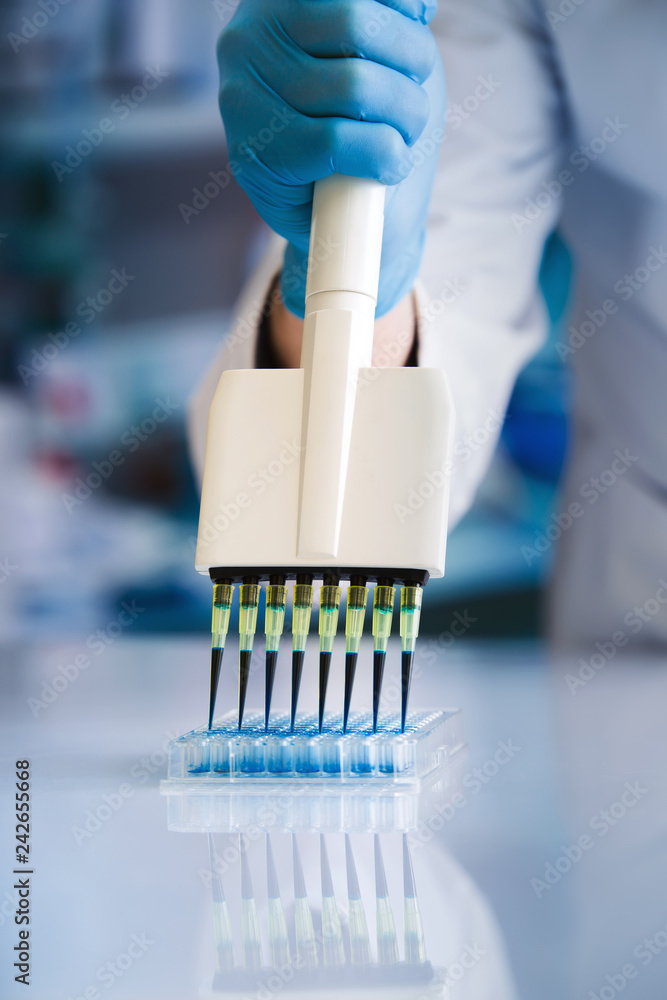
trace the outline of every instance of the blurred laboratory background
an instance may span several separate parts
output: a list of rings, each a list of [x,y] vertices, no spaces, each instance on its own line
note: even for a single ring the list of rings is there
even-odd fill
[[[38,0],[5,0],[0,11],[0,86],[3,96],[0,208],[1,311],[0,324],[0,631],[5,639],[68,636],[107,627],[125,601],[142,610],[133,617],[132,632],[199,632],[210,627],[210,584],[193,570],[198,501],[187,453],[185,427],[188,398],[225,335],[238,291],[261,251],[268,234],[230,173],[217,101],[216,38],[239,0]],[[553,547],[534,548],[551,517],[567,443],[568,371],[556,351],[567,306],[571,266],[566,247],[554,233],[545,253],[541,279],[552,323],[550,342],[523,372],[515,388],[494,462],[473,509],[451,535],[447,579],[431,583],[425,593],[424,630],[448,637],[451,623],[465,618],[464,638],[539,636],[542,598],[550,576]]]

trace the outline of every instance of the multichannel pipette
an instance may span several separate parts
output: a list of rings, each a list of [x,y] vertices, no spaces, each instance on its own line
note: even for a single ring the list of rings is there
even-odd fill
[[[311,618],[314,581],[322,580],[319,609],[320,671],[319,718],[322,723],[338,620],[342,585],[347,583],[346,637],[342,727],[347,725],[364,624],[369,584],[373,584],[373,670],[372,689],[374,725],[377,717],[396,586],[401,585],[402,692],[401,725],[405,722],[423,586],[431,576],[443,576],[449,479],[445,472],[451,457],[453,417],[446,377],[441,370],[422,368],[372,368],[371,361],[383,222],[384,187],[375,181],[334,175],[315,183],[301,363],[300,369],[225,371],[210,407],[196,561],[196,568],[214,581],[214,608],[222,609],[233,584],[240,584],[239,729],[242,723],[261,584],[267,581],[265,723],[270,730],[269,712],[286,604],[286,584],[293,580],[291,721],[294,728]],[[224,640],[220,610],[214,614],[210,726]],[[253,493],[257,469],[276,466],[280,454],[299,457],[279,465],[281,470],[261,492]]]

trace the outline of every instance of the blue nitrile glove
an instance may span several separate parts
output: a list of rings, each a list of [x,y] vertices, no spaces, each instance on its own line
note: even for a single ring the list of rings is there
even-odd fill
[[[377,316],[386,313],[411,290],[419,269],[427,213],[445,117],[445,82],[436,44],[427,25],[436,10],[436,0],[244,0],[220,38],[218,47],[221,81],[220,100],[231,164],[237,179],[269,226],[288,240],[282,277],[282,292],[286,306],[303,318],[306,268],[314,181],[334,172],[377,179],[390,186],[387,196]]]

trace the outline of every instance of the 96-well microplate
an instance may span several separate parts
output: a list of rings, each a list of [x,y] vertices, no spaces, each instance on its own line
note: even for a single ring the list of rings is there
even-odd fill
[[[371,713],[359,713],[350,717],[347,732],[343,734],[340,716],[326,715],[322,732],[318,733],[318,720],[314,714],[298,716],[294,733],[290,732],[288,714],[277,716],[265,733],[263,717],[257,713],[247,716],[242,731],[237,730],[237,713],[229,713],[211,730],[201,728],[170,742],[168,780],[204,783],[217,782],[253,782],[291,780],[326,782],[415,782],[447,761],[449,754],[459,748],[463,741],[459,711],[416,711],[409,713],[404,733],[400,732],[399,718],[395,714],[379,716],[377,731],[373,734]]]

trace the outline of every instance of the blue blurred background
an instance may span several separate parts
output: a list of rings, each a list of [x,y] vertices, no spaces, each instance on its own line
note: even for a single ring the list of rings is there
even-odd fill
[[[263,248],[267,233],[246,198],[227,173],[224,134],[217,108],[216,37],[237,6],[232,0],[46,0],[5,0],[0,11],[3,105],[0,204],[1,313],[0,324],[0,631],[5,639],[90,633],[114,620],[122,602],[137,602],[133,631],[206,631],[210,620],[210,583],[193,569],[198,502],[186,452],[185,421],[188,397],[225,334],[239,287]],[[437,633],[446,630],[454,612],[465,608],[476,620],[465,633],[471,637],[539,635],[542,596],[550,574],[550,554],[527,556],[553,508],[567,443],[568,376],[556,350],[567,304],[571,266],[566,248],[555,234],[546,249],[541,279],[552,322],[550,341],[516,384],[496,457],[472,510],[451,536],[446,579],[430,583],[425,595],[424,628]]]

